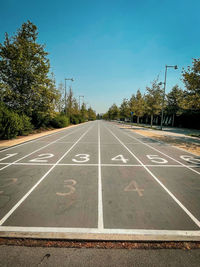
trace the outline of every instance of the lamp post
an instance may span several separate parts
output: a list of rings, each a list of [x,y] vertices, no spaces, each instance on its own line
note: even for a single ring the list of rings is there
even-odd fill
[[[73,83],[74,79],[72,78],[65,78],[65,116],[66,114],[66,80],[71,80]]]
[[[167,72],[167,68],[174,68],[175,70],[178,69],[177,65],[171,66],[166,65],[165,68],[165,78],[164,83],[161,83],[158,85],[163,84],[164,84],[163,95],[162,104],[161,119],[161,124],[160,128],[162,131],[163,125],[163,120],[164,106],[165,95],[166,85]]]
[[[80,99],[82,96],[84,102],[84,96],[83,95],[79,95],[79,111],[80,109]]]

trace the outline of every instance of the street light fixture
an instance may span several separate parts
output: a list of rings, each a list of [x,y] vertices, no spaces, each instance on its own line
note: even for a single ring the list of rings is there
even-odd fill
[[[161,120],[161,124],[160,128],[162,131],[163,123],[163,118],[164,104],[165,96],[166,84],[167,72],[167,68],[174,68],[175,70],[178,69],[178,66],[176,65],[173,66],[169,65],[170,66],[166,65],[165,68],[165,78],[164,83],[160,82],[162,83],[159,83],[159,85],[164,84],[163,95],[162,105]]]
[[[66,80],[71,80],[73,83],[74,79],[72,78],[65,78],[65,115],[66,113]]]

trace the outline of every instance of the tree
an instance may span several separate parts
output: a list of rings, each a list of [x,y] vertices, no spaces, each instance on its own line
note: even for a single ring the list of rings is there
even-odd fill
[[[49,61],[47,57],[48,53],[44,51],[44,46],[37,43],[38,34],[36,26],[29,21],[21,25],[16,35],[10,38],[6,32],[5,36],[5,40],[3,44],[0,44],[0,87],[2,88],[1,99],[7,107],[20,114],[25,114],[35,120],[36,125],[42,123],[46,118],[51,116],[55,108],[55,104],[58,99],[58,93],[55,87],[55,83],[48,75],[50,67]]]
[[[144,115],[145,111],[145,102],[144,98],[141,93],[139,89],[138,89],[135,97],[133,94],[129,102],[129,103],[131,110],[134,114],[135,115],[137,116],[137,124],[139,124],[139,118]]]
[[[80,109],[81,115],[81,117],[83,121],[89,120],[88,119],[88,114],[86,106],[87,105],[83,102],[81,106],[81,111]]]
[[[65,113],[69,119],[71,123],[73,111],[73,104],[74,98],[72,89],[70,86],[69,91],[67,95],[66,102]]]
[[[65,107],[64,91],[64,87],[62,82],[60,82],[58,86],[59,102],[58,100],[57,107],[58,111],[60,112],[64,111]]]
[[[130,109],[129,105],[128,100],[124,98],[122,104],[121,104],[119,109],[120,111],[120,117],[124,119],[126,118],[130,118],[131,114],[130,113]]]
[[[167,94],[167,104],[166,108],[168,112],[168,113],[172,115],[172,126],[174,126],[175,116],[176,115],[181,112],[183,103],[184,92],[180,89],[178,85],[175,85],[172,89],[170,93]]]
[[[184,103],[186,108],[194,110],[200,110],[200,58],[198,59],[193,59],[192,66],[193,67],[188,66],[187,72],[186,70],[183,70],[182,74],[184,83],[186,88],[186,95]]]
[[[153,124],[153,116],[159,114],[162,108],[163,91],[158,84],[157,80],[154,80],[152,83],[152,87],[146,87],[147,93],[145,96],[146,108],[146,110],[147,114],[151,116],[151,128]]]
[[[88,120],[93,120],[91,121],[96,120],[96,113],[90,106],[88,109]]]
[[[114,120],[118,119],[119,117],[119,109],[116,104],[114,104],[109,108],[108,113],[108,115],[109,119]]]

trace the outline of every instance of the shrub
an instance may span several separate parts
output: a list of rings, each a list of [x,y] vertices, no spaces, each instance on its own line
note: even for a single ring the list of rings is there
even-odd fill
[[[27,134],[33,129],[33,127],[30,121],[30,118],[25,115],[22,115],[20,116],[16,113],[8,109],[8,108],[1,104],[0,107],[0,138],[3,139],[9,139],[14,138],[18,135],[22,135]]]
[[[70,121],[72,124],[79,124],[79,117],[74,115],[72,115]]]
[[[64,115],[57,115],[56,117],[52,119],[51,124],[54,128],[61,128],[65,127],[69,125],[69,118]]]
[[[0,112],[0,137],[3,139],[8,139],[15,138],[18,134],[23,129],[23,125],[22,120],[18,114],[5,108],[2,108]]]
[[[19,131],[19,135],[27,135],[33,130],[33,126],[30,121],[30,118],[24,114],[20,116],[20,117],[22,121],[23,126],[21,130]]]

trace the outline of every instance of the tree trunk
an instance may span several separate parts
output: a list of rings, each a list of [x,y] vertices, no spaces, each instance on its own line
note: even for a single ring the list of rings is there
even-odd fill
[[[139,123],[139,116],[137,116],[137,126]]]
[[[151,129],[153,125],[153,113],[151,116]]]
[[[175,115],[173,112],[172,121],[172,127],[174,127]]]

